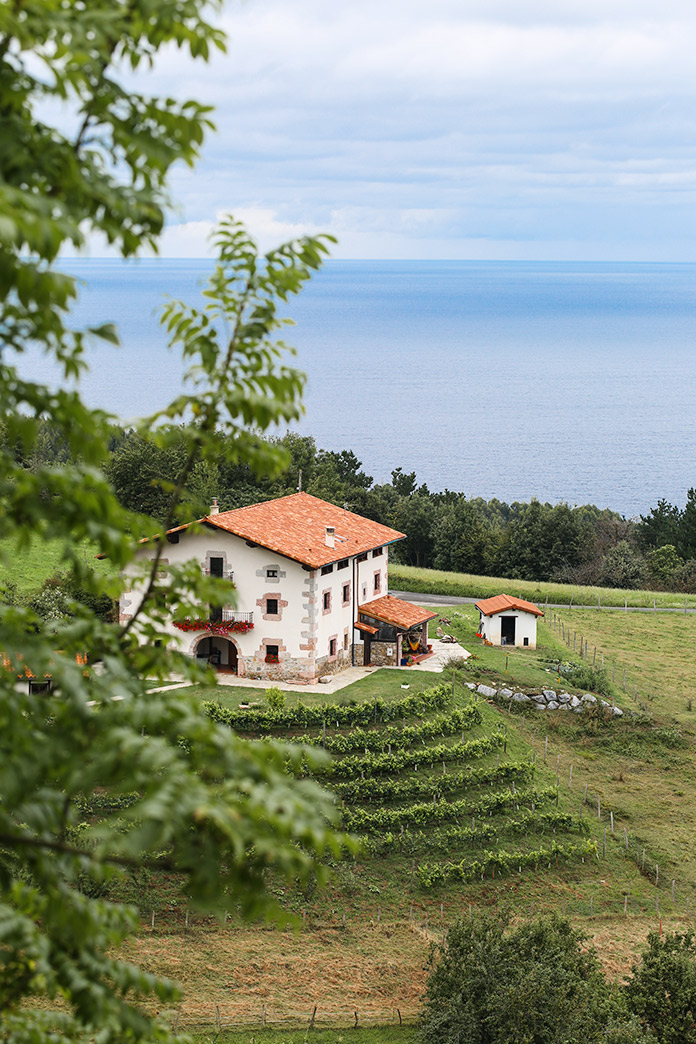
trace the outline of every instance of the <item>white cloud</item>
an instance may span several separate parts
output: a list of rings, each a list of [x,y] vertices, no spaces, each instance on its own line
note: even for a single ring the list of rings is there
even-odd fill
[[[206,142],[203,159],[194,173],[178,170],[172,186],[181,208],[164,236],[163,252],[170,257],[204,253],[206,237],[219,212],[231,210],[246,220],[264,248],[294,235],[321,230],[338,231],[342,256],[418,256],[421,249],[462,258],[495,242],[503,252],[519,241],[564,251],[575,241],[579,257],[592,248],[607,257],[619,244],[662,251],[673,242],[675,257],[696,256],[689,239],[696,241],[696,86],[692,75],[696,8],[683,0],[589,0],[429,0],[354,0],[349,4],[328,4],[323,0],[251,0],[226,4],[223,20],[229,35],[229,52],[205,66],[183,60],[180,51],[167,51],[146,81],[149,89],[215,103],[218,134]]]

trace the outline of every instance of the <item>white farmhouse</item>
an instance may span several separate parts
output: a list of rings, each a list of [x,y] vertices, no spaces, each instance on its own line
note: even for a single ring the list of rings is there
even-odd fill
[[[230,581],[230,607],[221,608],[202,606],[197,620],[171,620],[169,631],[172,645],[215,666],[218,670],[255,678],[309,682],[353,665],[390,663],[397,667],[404,644],[417,653],[427,654],[427,622],[435,615],[388,595],[388,548],[405,537],[402,533],[302,492],[232,511],[220,512],[215,501],[208,516],[167,532],[168,545],[161,561],[164,572],[168,565],[196,559],[206,573]],[[121,598],[120,617],[123,623],[135,612],[142,598],[142,585],[136,584]],[[154,557],[151,545],[143,541],[137,561]]]
[[[476,607],[480,613],[479,635],[488,643],[495,646],[520,646],[536,648],[537,617],[543,617],[544,613],[534,604],[522,599],[518,599],[502,594],[477,602]]]

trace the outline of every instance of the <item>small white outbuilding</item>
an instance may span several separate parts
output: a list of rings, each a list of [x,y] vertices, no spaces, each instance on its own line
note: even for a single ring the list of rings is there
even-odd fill
[[[537,618],[545,615],[535,604],[503,594],[476,602],[476,607],[480,613],[479,635],[488,643],[495,646],[520,646],[536,648]]]

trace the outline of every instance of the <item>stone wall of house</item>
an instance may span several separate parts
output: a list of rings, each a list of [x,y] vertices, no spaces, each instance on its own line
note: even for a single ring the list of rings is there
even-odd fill
[[[373,642],[371,646],[371,664],[375,666],[390,666],[392,667],[400,665],[397,658],[397,642]]]
[[[328,656],[318,657],[316,661],[316,676],[319,678],[338,673],[352,666],[350,646],[347,650],[339,649],[337,653],[336,657],[332,658]]]
[[[264,658],[252,656],[245,657],[244,662],[245,670],[244,675],[248,678],[261,680],[272,683],[291,681],[310,683],[316,680],[316,669],[313,661],[306,658],[296,658],[284,655],[280,663],[275,664],[267,663]]]

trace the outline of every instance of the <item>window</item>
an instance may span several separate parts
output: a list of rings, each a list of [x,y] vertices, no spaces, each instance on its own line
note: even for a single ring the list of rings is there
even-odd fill
[[[43,694],[51,692],[52,688],[52,680],[42,682],[34,681],[29,681],[29,694]]]
[[[376,572],[374,575],[374,592],[379,592],[381,585],[380,576],[380,572]]]
[[[210,557],[210,575],[214,577],[223,577],[223,569],[224,561],[222,557]]]
[[[266,662],[275,663],[279,662],[279,645],[275,644],[275,645],[268,644],[266,647]]]
[[[349,559],[345,558],[347,559],[340,560],[337,564],[337,570],[346,569],[349,565]]]
[[[375,558],[381,556],[383,553],[383,547],[379,547],[379,548],[374,549],[372,553],[372,557]]]
[[[326,591],[323,595],[323,608],[325,612],[331,609],[331,591]]]
[[[266,578],[272,578],[274,579],[278,577],[278,568],[266,568]]]
[[[351,584],[347,583],[343,585],[342,591],[342,595],[343,605],[347,605],[350,600],[350,585]]]
[[[333,572],[333,564],[328,564],[330,565],[326,565],[321,568],[321,575],[325,575],[329,574]]]
[[[357,556],[357,561],[358,563],[362,562],[367,561],[368,555],[367,551]]]
[[[529,639],[528,637],[524,637],[523,641],[523,645],[526,646],[530,645],[529,644]]]
[[[267,598],[266,603],[266,615],[278,615],[278,598]]]
[[[347,651],[348,649],[349,641],[349,637],[348,633],[345,633],[344,636],[343,648]]]
[[[337,648],[337,638],[331,638],[329,642],[329,656],[333,657],[336,656]]]

